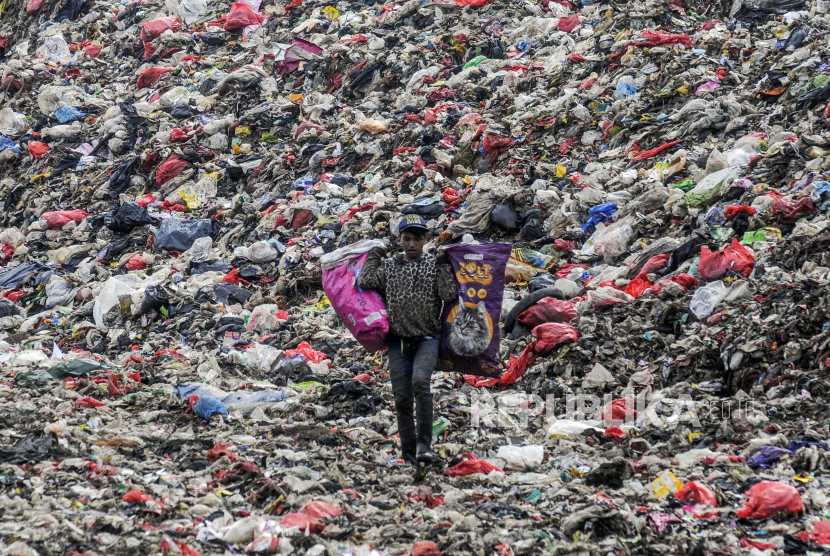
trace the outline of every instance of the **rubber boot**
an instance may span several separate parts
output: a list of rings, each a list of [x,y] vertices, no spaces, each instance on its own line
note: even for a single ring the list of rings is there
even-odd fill
[[[434,455],[431,449],[432,436],[432,419],[430,414],[430,418],[420,417],[417,420],[417,441],[416,458],[418,463],[430,463],[434,460]]]
[[[401,443],[402,459],[407,463],[413,465],[417,465],[416,448],[416,438],[406,438],[408,439],[401,438]]]

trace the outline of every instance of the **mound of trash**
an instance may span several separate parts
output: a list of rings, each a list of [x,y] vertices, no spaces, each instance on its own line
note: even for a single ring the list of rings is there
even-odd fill
[[[353,0],[136,1],[8,0],[0,21],[0,203],[0,424],[0,552],[7,555],[262,554],[393,556],[564,554],[820,554],[830,549],[828,366],[830,362],[830,124],[830,17],[826,0],[633,0],[623,3],[559,0],[401,0],[387,4]],[[429,227],[428,253],[467,243],[508,243],[495,376],[433,373],[435,464],[418,470],[403,463],[385,352],[358,343],[323,291],[324,255],[362,240],[379,240],[398,252],[398,224],[406,215],[421,215]]]

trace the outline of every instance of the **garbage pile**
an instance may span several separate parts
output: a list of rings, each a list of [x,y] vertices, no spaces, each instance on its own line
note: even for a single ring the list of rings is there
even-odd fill
[[[1,551],[8,555],[183,554],[423,555],[488,554],[819,554],[830,550],[828,409],[830,230],[830,61],[828,4],[824,0],[634,1],[619,4],[564,0],[404,0],[387,4],[345,0],[144,1],[10,0],[1,6],[0,233]],[[432,252],[460,242],[511,242],[501,323],[500,377],[435,372],[434,447],[442,462],[417,470],[400,459],[386,355],[361,348],[337,317],[322,288],[321,256],[362,239],[388,240],[394,253],[398,221],[411,213],[427,219]]]

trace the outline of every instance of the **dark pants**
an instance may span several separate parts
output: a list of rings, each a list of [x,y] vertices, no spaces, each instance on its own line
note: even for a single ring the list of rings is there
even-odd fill
[[[430,388],[431,376],[436,366],[440,339],[436,336],[428,336],[406,339],[390,336],[387,341],[389,360],[389,368],[393,391],[402,450],[404,459],[414,463],[416,443],[430,445],[432,440],[433,400]],[[413,412],[413,404],[416,408],[417,422],[417,432]]]

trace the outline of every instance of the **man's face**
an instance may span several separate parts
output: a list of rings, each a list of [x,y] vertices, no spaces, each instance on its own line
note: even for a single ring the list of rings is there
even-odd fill
[[[401,235],[400,240],[407,260],[417,260],[422,254],[424,246],[427,242],[427,238],[426,234],[419,236],[410,231],[404,231]]]

